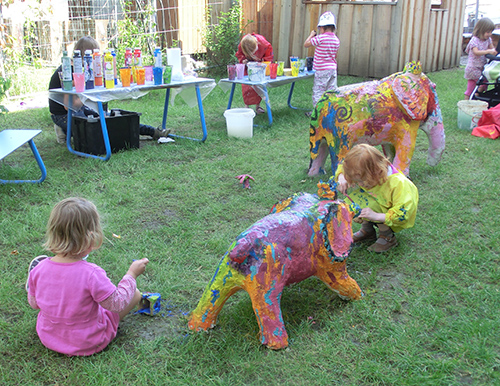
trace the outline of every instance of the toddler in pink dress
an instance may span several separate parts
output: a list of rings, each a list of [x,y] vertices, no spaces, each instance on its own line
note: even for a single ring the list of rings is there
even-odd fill
[[[85,260],[88,254],[101,246],[103,238],[99,215],[94,204],[82,198],[68,198],[56,204],[51,213],[47,228],[47,240],[44,246],[56,255],[52,257],[39,256],[31,262],[27,286],[29,303],[32,308],[40,310],[37,320],[37,333],[42,343],[49,349],[71,356],[87,356],[102,351],[116,335],[118,324],[141,300],[141,293],[136,287],[136,279],[144,272],[148,262],[146,258],[133,262],[125,275],[117,286],[112,283],[102,268]]]

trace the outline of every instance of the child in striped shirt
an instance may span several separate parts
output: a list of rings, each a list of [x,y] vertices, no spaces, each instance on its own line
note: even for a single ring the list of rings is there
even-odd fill
[[[315,71],[312,100],[314,107],[325,91],[337,89],[337,64],[336,57],[340,42],[335,33],[336,28],[335,17],[331,12],[325,12],[320,18],[318,23],[319,35],[313,29],[303,45],[307,48],[314,46],[315,48],[313,67]]]

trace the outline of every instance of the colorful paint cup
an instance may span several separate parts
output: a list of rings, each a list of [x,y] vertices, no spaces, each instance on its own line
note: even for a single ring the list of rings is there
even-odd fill
[[[124,67],[119,69],[120,76],[123,88],[124,87],[129,87],[131,82],[131,71],[130,67]]]
[[[145,68],[141,67],[139,67],[138,69],[137,67],[136,77],[136,81],[137,85],[144,85],[145,83]]]
[[[73,78],[75,86],[75,91],[78,93],[80,93],[84,91],[85,89],[85,75],[82,73],[73,73]]]
[[[277,75],[278,63],[271,63],[267,66],[270,67],[270,79],[276,79]]]
[[[157,85],[161,85],[163,82],[163,71],[162,67],[155,67],[153,68],[153,72],[154,84]]]
[[[145,81],[153,81],[153,67],[151,66],[144,66],[145,70]]]
[[[298,57],[294,56],[291,56],[290,59],[290,66],[292,69],[292,63],[296,61],[298,61]]]
[[[304,57],[303,59],[299,59],[300,66],[299,70],[300,72],[304,72],[306,67],[306,60]]]
[[[270,76],[270,68],[269,64],[272,62],[266,61],[262,62],[266,65],[265,74],[265,76]]]
[[[172,65],[168,65],[164,67],[163,78],[163,82],[164,84],[168,84],[171,83],[172,75],[172,70],[173,66]]]
[[[292,61],[291,64],[292,76],[298,77],[300,68],[300,63],[297,59],[297,61]]]
[[[284,61],[279,61],[278,64],[277,72],[277,76],[283,76],[284,74]]]
[[[236,78],[236,65],[227,65],[228,77],[229,80],[235,80]]]
[[[245,68],[246,65],[241,63],[237,63],[239,64],[236,64],[236,73],[237,79],[242,79],[244,78],[244,74]]]
[[[307,57],[306,59],[306,63],[307,71],[310,72],[313,70],[313,57]]]

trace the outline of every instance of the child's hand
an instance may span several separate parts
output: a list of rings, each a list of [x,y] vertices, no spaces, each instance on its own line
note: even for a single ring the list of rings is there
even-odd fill
[[[339,174],[337,184],[337,189],[344,195],[345,195],[349,186],[343,174]]]
[[[362,209],[360,213],[359,218],[365,219],[376,223],[384,223],[385,221],[385,213],[378,213],[374,211],[371,208],[367,207]]]
[[[146,266],[147,265],[149,261],[147,258],[142,258],[144,259],[137,260],[132,263],[127,273],[136,279],[139,276],[145,272]]]
[[[310,34],[310,37],[313,37],[317,35],[316,31],[314,30],[312,30]]]

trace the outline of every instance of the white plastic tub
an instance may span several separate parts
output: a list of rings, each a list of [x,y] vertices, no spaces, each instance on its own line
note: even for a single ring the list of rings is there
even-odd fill
[[[235,109],[230,109],[225,111],[224,115],[226,119],[227,129],[228,136],[232,137],[243,138],[252,138],[253,134],[253,119],[255,116],[255,111],[249,108],[237,108]]]
[[[457,103],[458,110],[457,121],[458,128],[465,130],[471,130],[471,125],[472,119],[475,115],[482,114],[482,110],[483,111],[488,109],[488,103],[483,101],[473,100],[462,100]]]

